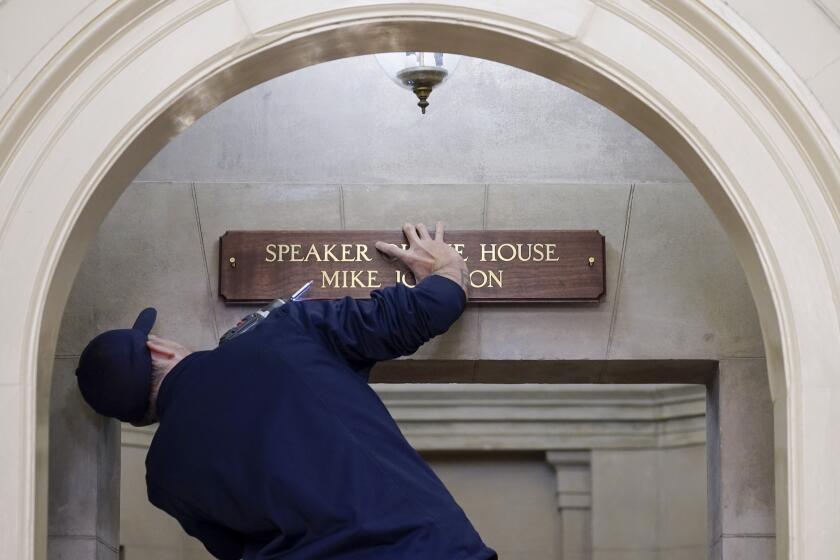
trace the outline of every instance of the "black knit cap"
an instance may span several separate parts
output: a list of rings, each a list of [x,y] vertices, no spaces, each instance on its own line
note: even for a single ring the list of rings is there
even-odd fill
[[[113,417],[125,422],[138,422],[143,419],[148,408],[152,377],[151,355],[146,345],[147,338],[156,318],[156,309],[147,307],[138,316],[132,328],[107,331],[95,337],[82,352],[76,372],[78,385],[85,400],[97,412],[105,416]]]

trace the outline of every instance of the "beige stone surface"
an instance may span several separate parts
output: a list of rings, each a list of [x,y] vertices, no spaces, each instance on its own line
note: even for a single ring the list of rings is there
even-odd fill
[[[709,557],[709,553],[705,545],[703,546],[668,548],[659,549],[657,559],[660,560],[707,560]]]
[[[635,450],[595,450],[592,454],[592,522],[593,556],[595,560],[615,557],[623,551],[632,556],[633,552],[646,551],[654,556],[659,545],[657,527],[659,508],[657,486],[659,478],[658,465],[658,451],[654,449]]]
[[[725,537],[716,544],[712,552],[712,560],[773,560],[776,555],[776,543],[774,537],[753,537],[734,536],[730,537]]]
[[[194,550],[185,551],[178,549],[169,549],[162,546],[150,546],[128,546],[124,549],[123,560],[214,560],[213,556],[205,550],[194,551]]]
[[[678,554],[685,553],[684,558],[696,558],[700,560],[706,558],[707,546],[706,530],[707,518],[707,479],[705,455],[705,446],[689,446],[660,449],[658,458],[659,462],[658,494],[659,498],[658,527],[660,558],[682,558]]]
[[[828,116],[836,123],[840,123],[840,93],[840,52],[838,52],[835,60],[823,68],[816,74],[808,80],[808,84],[813,92],[819,99]]]
[[[624,244],[624,237],[630,188],[629,184],[602,185],[582,184],[517,184],[513,185],[490,185],[487,200],[487,229],[597,229],[606,237],[606,294],[599,305],[522,305],[484,306],[481,310],[481,356],[487,359],[600,359],[606,356]],[[510,329],[511,324],[518,325],[515,330]]]
[[[0,17],[0,51],[4,55],[0,61],[0,108],[4,109],[17,94],[20,87],[31,78],[38,69],[38,63],[43,64],[54,54],[54,50],[58,48],[75,33],[85,20],[77,16],[95,2],[91,0],[70,0],[56,4],[34,6],[24,0],[8,0],[2,4],[2,17]],[[21,26],[20,21],[32,19],[32,25]],[[63,36],[64,41],[54,39]]]
[[[77,360],[73,358],[58,358],[56,362],[51,398],[52,404],[50,451],[50,470],[55,475],[50,477],[49,498],[49,529],[48,559],[78,558],[115,559],[119,543],[120,427],[118,421],[106,419],[94,413],[83,400],[78,390],[75,374]]]
[[[20,418],[24,400],[24,392],[22,387],[18,385],[0,385],[0,426],[5,426],[9,428],[9,435],[2,440],[7,452],[4,459],[0,461],[0,504],[12,504],[20,498],[20,478],[23,474],[22,458],[10,452],[24,445],[24,435]],[[8,508],[0,507],[0,542],[11,542],[22,529],[25,520]]]
[[[592,559],[591,526],[591,515],[589,509],[566,509],[561,512],[562,533],[560,547],[562,551],[561,560],[588,560]]]
[[[96,488],[99,471],[97,461],[97,447],[106,423],[104,419],[95,413],[83,400],[77,386],[75,372],[77,360],[73,358],[56,359],[51,398],[52,402],[51,435],[51,471],[62,475],[51,477],[50,492],[50,534],[62,536],[87,536],[94,539],[97,535],[97,513],[99,497],[91,488]]]
[[[118,550],[110,547],[103,543],[89,537],[76,537],[54,536],[49,539],[49,551],[50,557],[59,560],[119,560]]]
[[[754,303],[738,262],[731,250],[725,234],[699,193],[689,185],[640,184],[635,187],[628,229],[627,248],[622,269],[614,331],[608,358],[636,358],[666,355],[680,358],[759,356],[764,354],[760,329]]]
[[[649,139],[609,110],[574,91],[535,74],[485,60],[464,57],[445,86],[435,91],[426,115],[419,113],[414,96],[392,83],[373,56],[346,58],[310,67],[265,82],[231,99],[179,135],[147,165],[139,177],[144,180],[173,180],[207,182],[263,181],[288,183],[371,184],[419,183],[426,184],[545,183],[566,182],[683,181],[684,175]]]
[[[147,448],[122,446],[122,474],[120,484],[120,543],[126,548],[125,560],[154,560],[158,558],[180,558],[189,541],[194,541],[200,546],[202,545],[185,533],[177,521],[151,504],[147,499],[145,480],[145,459]],[[208,559],[213,557],[207,554]]]
[[[539,456],[507,456],[503,455],[453,457],[429,456],[430,465],[448,488],[486,543],[498,552],[500,558],[520,560],[545,559],[560,559],[558,548],[559,515],[555,502],[554,470]]]
[[[748,360],[725,360],[720,363],[720,431],[717,443],[720,447],[721,475],[720,510],[722,535],[773,535],[775,531],[774,503],[773,424],[772,404],[766,382],[766,365],[763,359]]]
[[[227,230],[259,230],[342,229],[340,186],[310,184],[304,185],[264,183],[194,183],[198,219],[200,223],[203,248],[203,257],[207,263],[206,272],[211,291],[217,331],[214,340],[255,307],[225,304],[218,294],[219,239]],[[291,294],[278,294],[277,297],[286,296]]]
[[[192,187],[189,183],[134,183],[123,195],[109,214],[79,270],[63,317],[57,351],[58,355],[79,355],[86,344],[96,335],[106,330],[118,328],[130,328],[138,313],[145,307],[157,307],[158,315],[154,330],[156,334],[178,340],[192,348],[207,348],[216,341],[212,308],[210,303],[207,271],[203,257]]]
[[[407,221],[413,223],[421,222],[432,227],[439,219],[451,230],[474,230],[484,228],[484,218],[485,185],[464,183],[443,185],[423,183],[418,176],[415,180],[420,184],[403,185],[394,183],[374,185],[347,184],[343,188],[345,229],[398,229]]]
[[[838,28],[836,0],[786,0],[784,11],[780,5],[768,10],[768,3],[761,0],[729,0],[725,2],[730,6],[773,46],[803,79],[808,79],[840,55],[840,28]]]
[[[592,524],[593,560],[627,557],[672,558],[700,560],[706,557],[706,485],[704,453],[704,446],[694,445],[661,449],[615,450],[592,450]]]

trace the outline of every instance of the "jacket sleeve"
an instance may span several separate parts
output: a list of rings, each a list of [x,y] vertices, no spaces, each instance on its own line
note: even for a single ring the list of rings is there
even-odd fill
[[[150,502],[176,519],[187,534],[201,541],[211,555],[220,560],[240,560],[244,552],[244,546],[238,533],[216,523],[197,516],[176,497],[166,492],[157,486],[147,482],[147,491]]]
[[[459,318],[466,306],[466,296],[462,288],[455,282],[442,276],[429,275],[413,289],[400,284],[372,292],[369,300],[346,298],[328,301],[307,301],[298,303],[292,312],[299,315],[299,319],[325,339],[329,346],[355,365],[368,366],[375,362],[412,354],[424,343],[434,337],[445,332]]]

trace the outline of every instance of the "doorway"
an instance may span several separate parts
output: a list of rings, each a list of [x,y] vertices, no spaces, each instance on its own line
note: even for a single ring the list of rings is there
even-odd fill
[[[219,303],[215,278],[218,237],[227,229],[356,229],[397,227],[405,219],[432,219],[431,212],[460,228],[599,228],[608,238],[608,296],[600,306],[535,307],[509,305],[471,309],[447,336],[428,345],[417,358],[384,366],[375,374],[378,381],[454,382],[707,383],[718,359],[763,361],[760,331],[748,289],[721,228],[687,179],[651,142],[604,108],[546,79],[475,58],[460,70],[463,83],[454,82],[435,94],[429,115],[419,116],[410,97],[391,85],[368,56],[315,66],[244,92],[188,129],[148,165],[108,217],[80,274],[65,315],[58,357],[71,364],[86,336],[129,320],[136,307],[150,301],[169,312],[161,318],[161,328],[183,335],[192,347],[208,347],[244,310]],[[336,110],[336,99],[347,87],[329,89],[317,81],[347,74],[375,93],[365,116],[354,97]],[[535,135],[531,119],[520,119],[536,103],[538,112],[549,116]],[[295,126],[275,128],[271,113],[296,115]],[[428,145],[439,155],[414,159],[411,145]],[[400,132],[407,120],[423,137],[422,143]],[[365,145],[367,153],[358,152],[358,138],[381,138]],[[317,165],[320,159],[338,160],[342,165]],[[492,136],[494,153],[480,143]],[[325,108],[336,111],[324,126]],[[567,450],[570,444],[556,443],[551,450]],[[547,161],[553,153],[566,153],[563,159]],[[321,107],[307,93],[318,91]]]

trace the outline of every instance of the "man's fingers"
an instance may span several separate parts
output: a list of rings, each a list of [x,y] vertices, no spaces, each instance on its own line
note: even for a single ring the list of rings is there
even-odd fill
[[[420,239],[425,240],[431,240],[431,237],[427,228],[424,224],[421,223],[416,226],[416,228],[419,234]]]
[[[375,242],[375,248],[380,251],[387,256],[398,259],[403,260],[406,254],[408,252],[395,245],[380,241]]]
[[[419,238],[415,226],[409,223],[404,223],[403,230],[408,240],[411,245],[415,244],[419,242]]]
[[[435,240],[443,242],[444,230],[444,226],[442,221],[439,221],[436,223]]]

